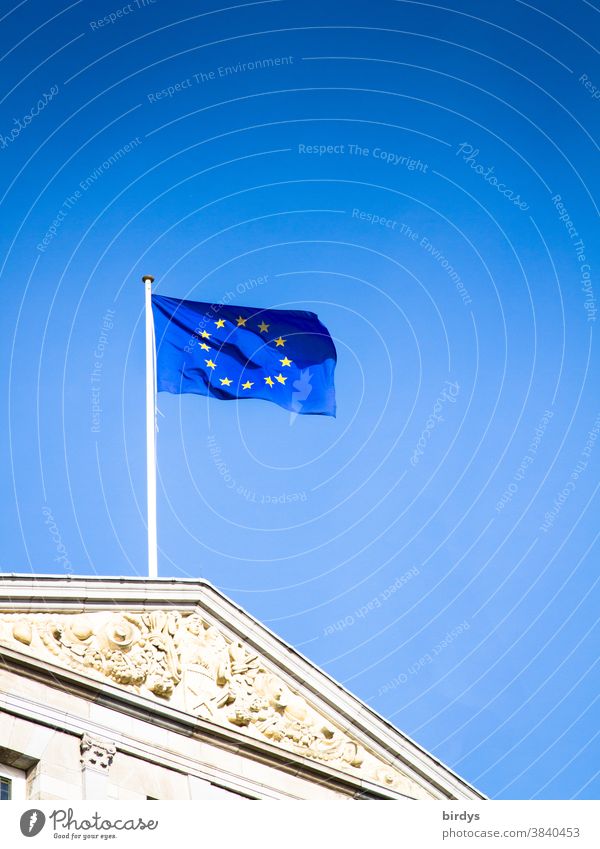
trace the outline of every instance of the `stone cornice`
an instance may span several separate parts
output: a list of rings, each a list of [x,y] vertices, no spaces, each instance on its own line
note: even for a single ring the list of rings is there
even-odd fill
[[[40,662],[0,645],[0,668],[51,686],[60,691],[93,703],[99,707],[125,715],[141,722],[139,739],[117,731],[113,724],[104,725],[77,715],[70,715],[41,701],[0,690],[0,711],[55,729],[59,729],[79,737],[82,732],[97,738],[111,738],[118,751],[213,782],[237,792],[244,792],[260,798],[280,798],[280,791],[265,795],[265,787],[249,785],[247,777],[242,780],[212,764],[208,765],[182,756],[181,752],[166,750],[163,745],[154,746],[143,733],[147,722],[151,721],[153,726],[223,750],[269,764],[292,775],[326,784],[358,797],[364,794],[383,799],[399,800],[412,798],[363,778],[350,776],[332,767],[314,762],[284,751],[271,744],[243,737],[234,729],[221,728],[166,705],[153,704],[149,707],[147,700],[110,684],[99,684],[84,676]]]

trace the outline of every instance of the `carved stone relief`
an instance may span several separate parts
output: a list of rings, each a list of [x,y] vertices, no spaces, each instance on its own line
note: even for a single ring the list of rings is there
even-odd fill
[[[221,725],[233,725],[250,736],[271,742],[284,749],[419,798],[430,795],[426,790],[364,748],[283,681],[259,656],[240,642],[232,641],[204,617],[201,608],[190,611],[162,610],[147,612],[95,612],[76,614],[0,614],[0,642],[92,677],[111,680],[119,686],[143,696],[164,702],[199,717]]]

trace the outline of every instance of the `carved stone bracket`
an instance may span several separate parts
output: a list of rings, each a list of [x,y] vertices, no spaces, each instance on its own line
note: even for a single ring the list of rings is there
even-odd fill
[[[116,747],[107,741],[92,737],[86,733],[82,738],[80,746],[82,768],[94,770],[107,773],[111,766],[116,752]]]

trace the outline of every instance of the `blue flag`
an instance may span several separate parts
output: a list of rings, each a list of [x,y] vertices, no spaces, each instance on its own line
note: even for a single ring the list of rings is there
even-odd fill
[[[334,370],[337,358],[335,346],[327,329],[313,312],[294,310],[277,310],[204,303],[153,295],[152,301],[157,353],[157,390],[176,394],[191,393],[211,396],[223,400],[256,398],[271,401],[297,414],[318,414],[335,416]]]

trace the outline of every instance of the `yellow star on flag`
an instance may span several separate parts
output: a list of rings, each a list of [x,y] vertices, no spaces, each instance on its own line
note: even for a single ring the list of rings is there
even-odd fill
[[[201,338],[206,339],[210,338],[210,335],[212,335],[205,330],[201,332]]]
[[[274,382],[270,376],[266,376],[265,379],[266,384],[270,386],[271,388],[274,386]]]
[[[215,321],[215,324],[217,328],[221,328],[225,326],[225,321],[224,319],[220,319]]]
[[[247,325],[246,324],[247,319],[245,319],[241,316],[239,316],[236,321],[237,321],[237,327],[243,326]]]
[[[285,341],[281,336],[273,341],[275,342],[275,343],[277,347],[281,347],[285,345]]]
[[[249,389],[254,385],[253,382],[247,381],[246,382],[242,384],[242,389]]]
[[[212,359],[209,359],[205,361],[207,366],[208,367],[212,369],[216,368],[216,363],[213,362]]]
[[[258,325],[260,333],[267,332],[270,325],[267,324],[263,321]]]
[[[280,364],[281,363],[283,367],[288,366],[288,367],[292,364],[292,360],[291,360],[286,357],[280,360]]]
[[[279,383],[284,384],[287,379],[287,377],[284,377],[281,373],[278,375],[276,375],[276,379]]]
[[[227,378],[224,378],[220,379],[220,383],[225,386],[230,386],[232,382],[232,380],[226,377]]]
[[[210,346],[203,342],[203,343],[200,344],[201,349],[208,351],[210,350]]]

